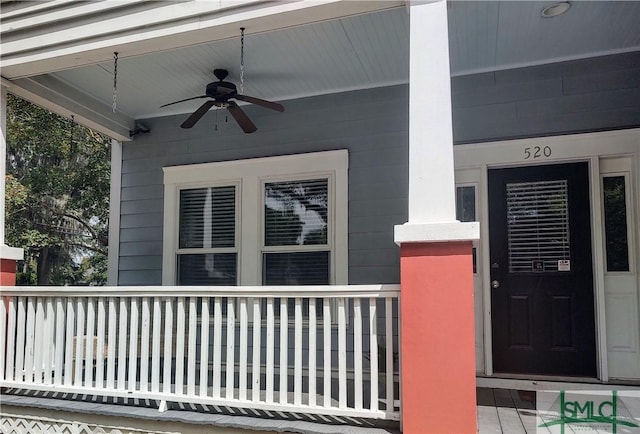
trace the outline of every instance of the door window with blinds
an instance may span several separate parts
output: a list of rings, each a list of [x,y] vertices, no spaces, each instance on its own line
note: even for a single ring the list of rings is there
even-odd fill
[[[323,285],[348,283],[347,185],[348,155],[346,150],[171,167],[165,167],[165,188],[163,254],[163,285]]]
[[[551,180],[547,181],[506,183],[507,205],[507,226],[509,271],[513,273],[522,272],[552,272],[569,270],[571,257],[569,231],[568,187],[566,180]]]

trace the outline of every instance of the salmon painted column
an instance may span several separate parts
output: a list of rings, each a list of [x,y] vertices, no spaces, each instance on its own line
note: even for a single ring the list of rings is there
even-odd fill
[[[408,222],[395,228],[395,242],[401,246],[401,388],[402,428],[405,433],[476,433],[476,403],[473,282],[472,277],[472,240],[479,238],[478,222],[462,223],[455,220],[455,191],[447,17],[446,0],[432,2],[410,2],[410,86],[409,109],[409,205]]]
[[[23,249],[9,247],[5,245],[5,189],[6,141],[6,90],[4,86],[0,90],[0,286],[15,286],[16,265],[16,261],[23,259]]]

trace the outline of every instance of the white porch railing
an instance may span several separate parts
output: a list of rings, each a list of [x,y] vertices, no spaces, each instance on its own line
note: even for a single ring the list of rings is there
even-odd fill
[[[398,285],[366,285],[359,286],[245,287],[42,287],[4,288],[0,305],[0,348],[5,350],[0,362],[1,386],[22,389],[158,400],[162,412],[169,402],[178,402],[303,413],[390,419],[399,419],[397,376]]]

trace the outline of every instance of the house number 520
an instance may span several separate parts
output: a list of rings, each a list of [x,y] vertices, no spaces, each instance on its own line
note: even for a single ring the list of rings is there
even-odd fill
[[[548,146],[540,147],[542,146],[535,146],[531,147],[526,147],[524,150],[524,159],[526,160],[530,159],[549,158],[552,154],[552,149]]]

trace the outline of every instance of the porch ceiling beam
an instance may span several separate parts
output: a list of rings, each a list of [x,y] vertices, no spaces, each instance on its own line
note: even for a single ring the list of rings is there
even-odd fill
[[[12,93],[47,109],[61,116],[69,118],[73,115],[76,122],[120,141],[130,141],[129,132],[134,129],[135,122],[133,118],[121,113],[112,114],[111,107],[81,92],[69,85],[53,77],[42,77],[24,78],[16,80],[8,80],[2,77],[2,85]]]
[[[26,29],[18,33],[19,37],[12,37],[9,22],[3,32],[2,53],[0,64],[5,78],[18,78],[110,61],[115,50],[124,58],[237,37],[241,26],[247,27],[247,35],[262,33],[279,29],[403,6],[403,1],[366,1],[318,0],[310,2],[299,0],[289,2],[245,0],[230,2],[195,1],[172,3],[145,3],[130,2],[129,9],[105,13],[104,19],[99,20],[78,16],[72,25],[48,23],[44,32],[42,26]]]

